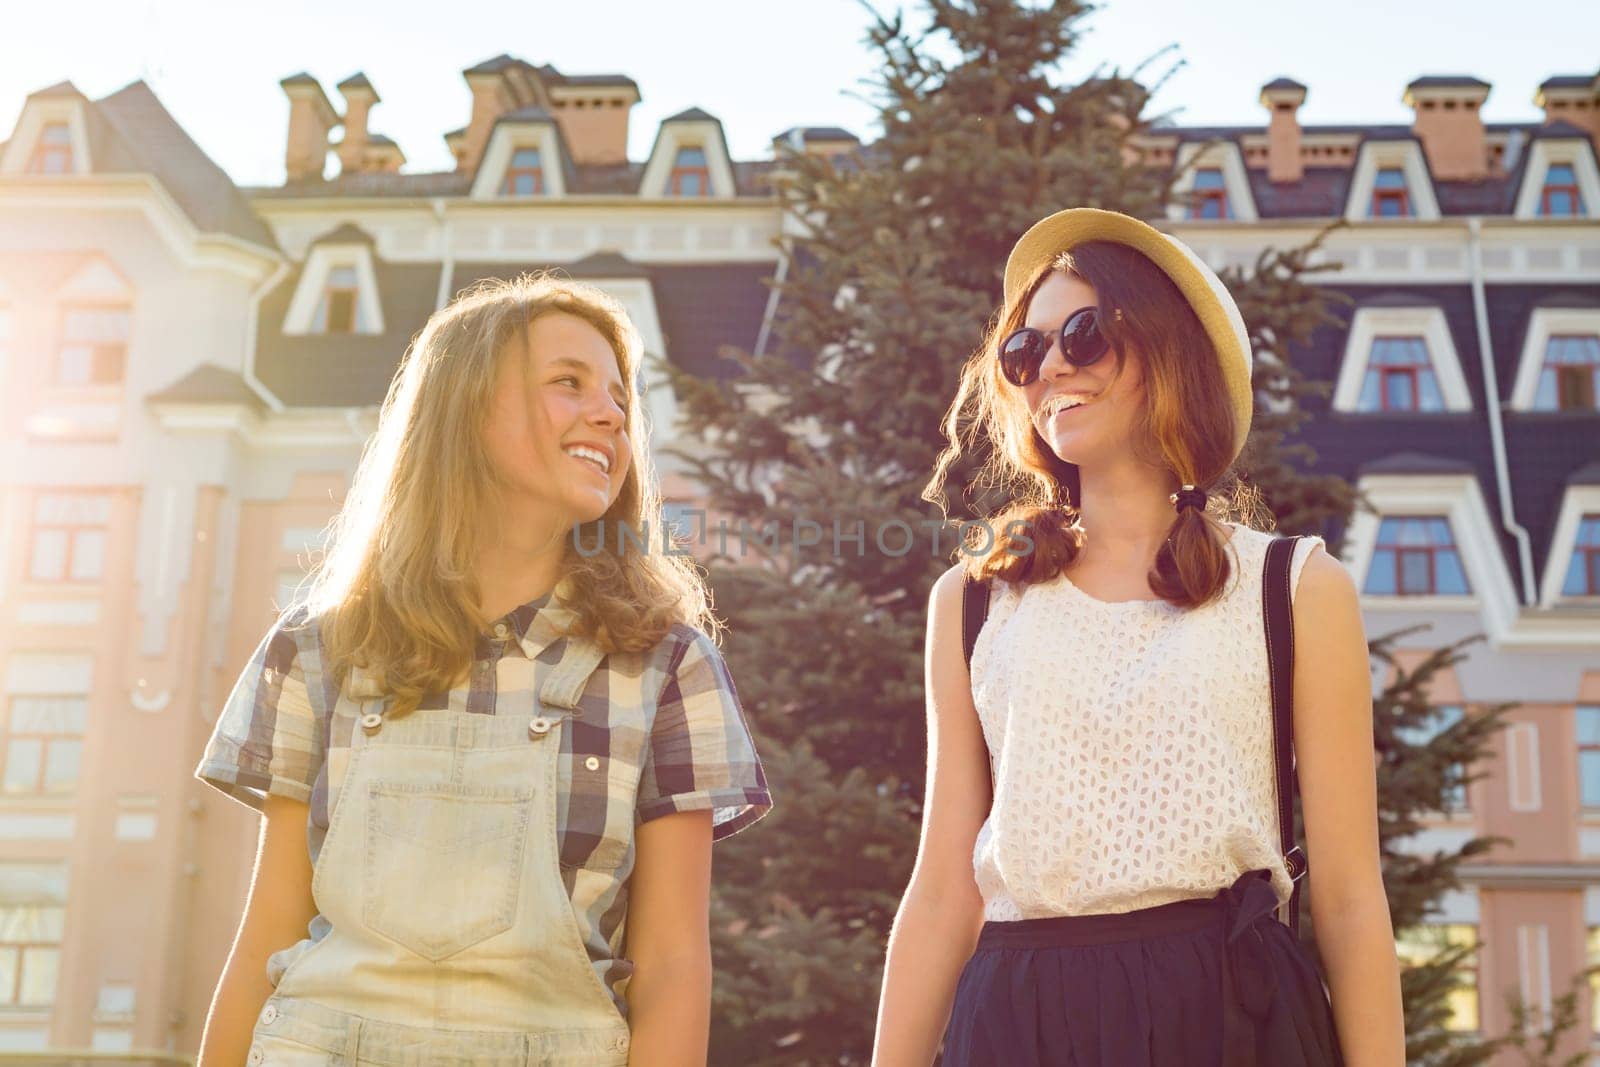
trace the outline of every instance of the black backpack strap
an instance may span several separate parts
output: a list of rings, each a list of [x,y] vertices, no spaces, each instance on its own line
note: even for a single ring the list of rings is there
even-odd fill
[[[1287,905],[1289,927],[1298,936],[1301,883],[1307,869],[1306,853],[1295,843],[1294,810],[1298,794],[1293,745],[1294,634],[1290,580],[1293,554],[1300,537],[1275,538],[1268,546],[1263,576],[1263,606],[1270,679],[1273,731],[1273,746],[1280,843],[1294,891]]]
[[[962,641],[964,657],[969,670],[976,641],[988,613],[990,586],[986,581],[967,574],[963,576],[962,599]]]

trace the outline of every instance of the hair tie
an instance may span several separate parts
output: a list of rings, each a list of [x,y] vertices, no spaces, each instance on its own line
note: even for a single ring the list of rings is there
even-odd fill
[[[1185,485],[1177,492],[1170,495],[1169,501],[1174,504],[1180,513],[1187,509],[1204,511],[1207,500],[1207,494],[1193,485]]]

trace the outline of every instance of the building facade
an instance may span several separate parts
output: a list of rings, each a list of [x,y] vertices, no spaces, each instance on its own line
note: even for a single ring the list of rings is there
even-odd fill
[[[462,72],[472,99],[464,127],[444,134],[457,166],[441,173],[404,173],[401,147],[369,127],[378,90],[361,74],[339,83],[340,107],[306,74],[286,78],[285,184],[241,190],[202,153],[141,82],[95,101],[65,83],[31,95],[0,154],[0,458],[0,1036],[0,1050],[75,1049],[192,1054],[248,888],[257,819],[188,778],[236,674],[314,559],[404,348],[434,310],[473,282],[551,266],[603,287],[628,307],[651,357],[704,376],[733,376],[721,346],[764,349],[776,304],[766,281],[787,269],[773,242],[783,223],[769,182],[774,162],[732,160],[718,119],[695,107],[662,121],[647,160],[627,159],[628,121],[640,89],[625,75],[575,75],[502,55]],[[1478,112],[1491,87],[1473,78],[1423,77],[1404,90],[1416,118],[1410,126],[1300,126],[1305,87],[1283,78],[1262,88],[1262,126],[1156,129],[1141,141],[1147,164],[1178,173],[1168,226],[1215,266],[1250,265],[1263,247],[1297,245],[1338,219],[1322,253],[1341,268],[1320,278],[1349,298],[1340,327],[1321,330],[1296,363],[1334,388],[1304,435],[1325,470],[1356,481],[1371,505],[1347,530],[1345,560],[1360,584],[1370,634],[1430,626],[1402,644],[1402,667],[1455,638],[1483,633],[1465,661],[1437,678],[1440,723],[1502,701],[1519,702],[1482,778],[1411,844],[1422,851],[1488,833],[1511,839],[1473,865],[1429,928],[1407,933],[1406,952],[1475,937],[1485,946],[1458,989],[1454,1025],[1498,1034],[1507,1026],[1506,991],[1543,1011],[1600,952],[1600,409],[1600,77],[1561,76],[1539,88],[1544,122],[1484,124]],[[644,384],[656,445],[669,444],[677,408],[657,365]],[[807,152],[850,152],[860,143],[844,130],[800,127],[778,136]],[[663,493],[677,506],[698,495],[680,467],[662,458]],[[1600,1025],[1600,1007],[1584,998],[1583,1040]]]

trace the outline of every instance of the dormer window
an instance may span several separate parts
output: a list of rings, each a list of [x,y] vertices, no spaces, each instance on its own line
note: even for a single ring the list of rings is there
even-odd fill
[[[1425,339],[1420,336],[1380,336],[1373,340],[1357,408],[1361,412],[1440,412],[1446,409]]]
[[[513,152],[500,193],[505,196],[536,196],[545,193],[541,152],[536,148],[517,148]]]
[[[1192,190],[1193,199],[1189,217],[1193,219],[1227,219],[1233,217],[1229,207],[1225,179],[1221,168],[1205,168],[1196,170]]]
[[[1470,595],[1470,589],[1448,518],[1437,516],[1382,518],[1363,592],[1368,595],[1396,596]]]
[[[1600,395],[1600,336],[1558,334],[1549,336],[1532,408],[1541,411],[1592,411],[1597,409],[1597,399]]]
[[[66,174],[73,172],[73,154],[69,125],[64,122],[50,122],[42,127],[27,169],[30,174]]]
[[[1370,212],[1371,217],[1409,217],[1411,213],[1409,205],[1406,179],[1404,169],[1397,167],[1385,167],[1379,169],[1375,174]]]
[[[691,197],[709,196],[710,192],[710,173],[705,150],[701,147],[682,147],[677,151],[669,180],[668,196]]]
[[[312,325],[312,332],[327,334],[353,333],[361,329],[359,303],[359,289],[356,270],[353,266],[335,266],[329,270],[326,283]]]
[[[130,324],[130,313],[127,307],[69,306],[63,314],[62,339],[56,363],[55,384],[62,386],[94,386],[119,384],[123,381]]]
[[[1540,196],[1539,215],[1543,217],[1576,217],[1585,214],[1574,167],[1571,163],[1559,163],[1548,166]]]
[[[1600,597],[1600,514],[1586,514],[1580,519],[1573,549],[1564,578],[1560,594],[1564,597]]]

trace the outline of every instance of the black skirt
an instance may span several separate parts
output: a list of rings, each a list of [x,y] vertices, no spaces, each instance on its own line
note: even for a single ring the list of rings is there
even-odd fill
[[[1342,1064],[1331,1008],[1317,969],[1286,926],[1273,918],[1277,903],[1266,871],[1251,871],[1213,898],[1183,901],[1127,913],[985,923],[976,950],[960,975],[942,1061],[945,1067],[1329,1067]]]

